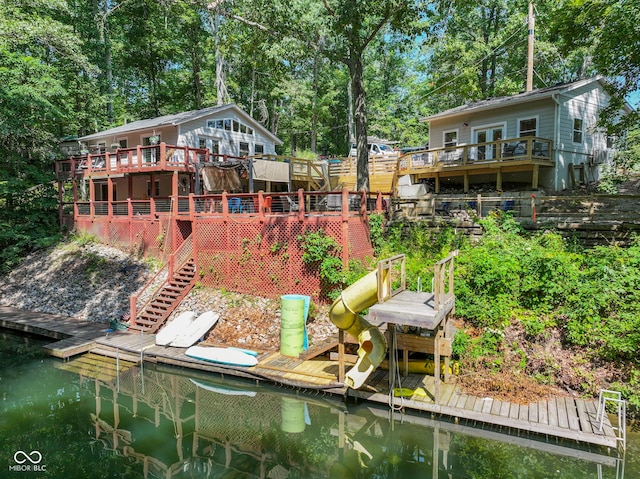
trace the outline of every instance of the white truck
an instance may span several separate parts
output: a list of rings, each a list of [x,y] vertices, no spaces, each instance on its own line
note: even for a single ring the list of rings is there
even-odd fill
[[[377,143],[373,142],[368,144],[369,157],[389,157],[389,158],[398,156],[398,152],[388,145],[383,143]],[[351,157],[357,157],[357,144],[352,142],[349,155]]]

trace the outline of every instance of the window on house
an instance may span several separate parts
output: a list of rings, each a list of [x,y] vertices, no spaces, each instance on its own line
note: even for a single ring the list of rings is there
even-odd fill
[[[231,131],[231,119],[225,119],[224,122],[224,130],[229,131]]]
[[[242,156],[248,156],[249,154],[249,143],[245,142],[239,142],[239,155]]]
[[[264,154],[264,145],[260,144],[255,144],[254,151],[255,149],[255,155],[260,155]]]
[[[216,140],[211,140],[211,153],[216,155],[219,154],[219,142]]]
[[[247,128],[247,134],[252,135],[254,134],[254,130],[252,128],[248,127]]]
[[[235,132],[239,132],[239,125],[240,125],[238,121],[234,120],[233,121],[233,131]]]
[[[147,197],[156,197],[160,196],[160,181],[155,179],[154,183],[152,191],[151,181],[147,179]]]
[[[458,138],[457,139],[458,133],[457,129],[452,131],[445,131],[443,134],[444,143],[444,147],[453,147],[457,146]]]
[[[579,119],[575,118],[573,122],[573,143],[582,143],[583,141],[583,119]]]
[[[127,148],[127,145],[128,143],[126,138],[122,138],[124,139],[118,139],[119,147],[122,148]]]
[[[240,133],[245,133],[247,132],[247,128],[245,124],[240,124]]]
[[[519,137],[532,136],[537,136],[537,118],[533,118],[523,119],[519,121]]]
[[[215,128],[215,120],[207,120],[206,125],[207,128]]]
[[[207,145],[206,144],[206,139],[204,138],[199,138],[198,141],[198,148],[201,149],[206,149]]]

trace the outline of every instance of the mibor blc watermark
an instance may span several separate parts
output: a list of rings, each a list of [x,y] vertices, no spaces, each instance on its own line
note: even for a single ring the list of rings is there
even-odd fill
[[[46,465],[42,463],[43,456],[39,451],[35,450],[28,453],[21,450],[19,450],[14,453],[13,458],[15,464],[9,464],[9,471],[20,472],[46,472]]]

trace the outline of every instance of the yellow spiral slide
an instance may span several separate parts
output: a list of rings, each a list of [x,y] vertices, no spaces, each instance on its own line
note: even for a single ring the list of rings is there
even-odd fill
[[[378,328],[366,321],[359,313],[378,302],[378,284],[385,285],[386,281],[378,281],[378,271],[374,270],[347,288],[343,290],[340,297],[336,299],[329,311],[329,319],[339,328],[359,340],[358,359],[354,367],[346,374],[345,381],[346,385],[354,389],[360,388],[372,372],[378,367],[385,357],[387,346],[385,338]],[[386,269],[382,275],[389,274]],[[381,296],[386,297],[387,293]]]

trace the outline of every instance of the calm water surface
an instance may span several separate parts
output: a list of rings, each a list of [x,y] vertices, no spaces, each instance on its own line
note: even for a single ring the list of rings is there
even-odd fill
[[[41,341],[0,332],[0,478],[268,478],[272,479],[355,478],[569,478],[640,478],[638,437],[631,435],[625,462],[600,450],[574,449],[572,445],[544,442],[433,420],[428,415],[390,417],[386,409],[365,404],[347,406],[328,395],[296,395],[293,390],[268,387],[177,369],[122,364],[119,375],[111,364],[86,357],[65,363],[41,354]]]

